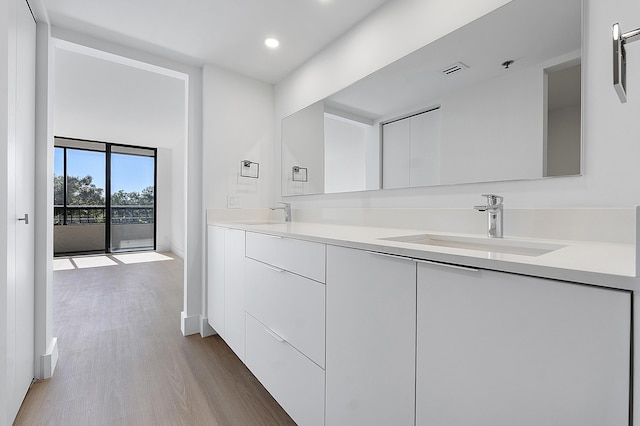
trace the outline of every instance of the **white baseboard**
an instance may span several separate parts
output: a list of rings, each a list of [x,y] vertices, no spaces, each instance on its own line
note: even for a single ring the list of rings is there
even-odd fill
[[[207,337],[216,334],[218,333],[209,325],[208,321],[208,317],[204,316],[200,316],[201,322],[200,333],[202,338]]]
[[[155,251],[159,253],[170,252],[172,252],[172,248],[171,245],[157,245]]]
[[[41,367],[40,370],[42,375],[41,379],[48,379],[52,377],[54,373],[57,364],[58,358],[58,351],[57,338],[54,337],[50,343],[49,347],[47,349],[47,353],[41,355],[40,360]]]
[[[201,324],[199,315],[193,316],[187,316],[183,310],[181,313],[181,329],[183,336],[186,336],[199,333]]]
[[[184,259],[184,250],[180,249],[175,246],[172,246],[170,251],[181,259],[185,260]]]

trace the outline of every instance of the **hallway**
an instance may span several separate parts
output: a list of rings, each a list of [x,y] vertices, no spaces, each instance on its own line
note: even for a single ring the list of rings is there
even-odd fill
[[[235,355],[217,335],[203,339],[198,335],[183,337],[180,331],[180,314],[182,303],[183,261],[169,254],[172,259],[138,263],[125,263],[113,256],[108,256],[108,266],[61,270],[54,272],[54,334],[59,340],[59,361],[53,378],[35,383],[29,391],[16,420],[15,425],[241,425],[295,424]]]

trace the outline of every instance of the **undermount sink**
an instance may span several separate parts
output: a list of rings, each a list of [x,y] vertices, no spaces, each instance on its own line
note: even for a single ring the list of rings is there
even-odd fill
[[[552,252],[565,246],[559,244],[503,239],[492,239],[480,237],[456,236],[432,234],[420,234],[416,235],[380,238],[384,240],[434,246],[454,248],[496,253],[512,254],[526,256],[538,256]]]

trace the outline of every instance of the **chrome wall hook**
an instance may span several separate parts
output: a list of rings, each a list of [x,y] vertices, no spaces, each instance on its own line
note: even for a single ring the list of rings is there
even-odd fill
[[[613,85],[622,103],[626,103],[627,99],[626,88],[626,50],[625,45],[635,41],[640,40],[640,28],[629,32],[623,33],[621,31],[618,23],[614,24],[612,29],[613,41]]]

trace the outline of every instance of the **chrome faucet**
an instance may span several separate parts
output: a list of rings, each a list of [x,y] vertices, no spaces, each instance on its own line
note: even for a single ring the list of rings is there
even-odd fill
[[[279,203],[284,205],[280,207],[271,207],[271,210],[276,210],[280,209],[284,210],[285,214],[285,222],[291,222],[292,215],[291,212],[291,203],[280,202]]]
[[[487,204],[485,205],[474,206],[475,209],[482,212],[487,211],[488,227],[487,234],[489,238],[503,238],[503,197],[493,194],[483,194],[482,196],[487,198]]]

